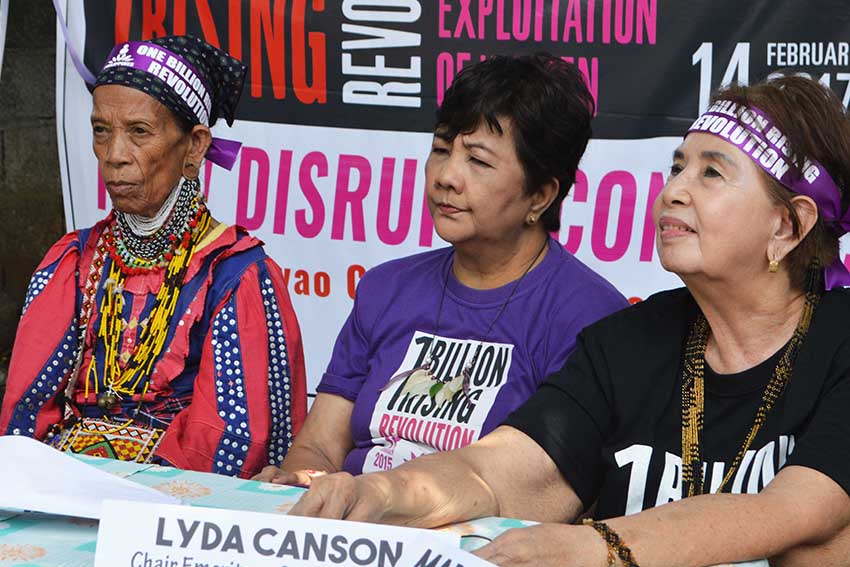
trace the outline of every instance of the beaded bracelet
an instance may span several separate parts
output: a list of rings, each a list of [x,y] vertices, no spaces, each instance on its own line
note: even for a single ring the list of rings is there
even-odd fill
[[[583,524],[594,528],[606,542],[608,549],[608,554],[607,559],[608,563],[608,567],[616,567],[618,557],[621,560],[624,567],[639,567],[631,551],[621,539],[619,535],[605,523],[600,521],[596,521],[590,518],[584,518]]]

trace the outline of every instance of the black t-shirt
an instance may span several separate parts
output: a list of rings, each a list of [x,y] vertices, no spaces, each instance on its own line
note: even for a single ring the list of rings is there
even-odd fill
[[[596,517],[607,518],[636,512],[681,498],[681,362],[684,343],[698,308],[686,288],[659,293],[584,330],[567,364],[543,383],[537,392],[504,423],[529,434],[551,457],[586,507],[597,501]],[[824,293],[796,361],[790,382],[768,417],[724,492],[757,493],[786,465],[802,465],[825,473],[850,494],[850,293],[842,289]],[[702,435],[706,491],[714,492],[743,444],[781,351],[752,369],[733,375],[718,375],[705,367],[705,423]]]

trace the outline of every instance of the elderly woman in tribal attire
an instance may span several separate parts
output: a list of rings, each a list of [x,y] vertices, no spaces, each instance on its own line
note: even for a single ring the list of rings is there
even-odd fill
[[[838,238],[850,229],[850,124],[842,102],[825,86],[797,76],[722,91],[674,152],[670,176],[653,209],[662,266],[680,276],[687,288],[663,292],[585,329],[564,368],[547,379],[535,395],[492,434],[462,450],[419,458],[391,472],[353,477],[342,474],[318,478],[292,512],[431,527],[486,515],[521,517],[550,523],[508,532],[476,552],[497,565],[644,566],[699,566],[769,557],[777,565],[847,565],[850,550],[850,324],[850,275],[840,260]],[[595,520],[569,525],[595,502]]]
[[[232,124],[246,73],[240,62],[195,37],[168,37],[116,46],[98,77],[93,93],[93,148],[114,209],[95,226],[68,234],[49,250],[33,277],[16,338],[0,420],[1,433],[45,439],[61,450],[139,461],[160,462],[182,468],[246,477],[283,458],[306,413],[305,376],[300,332],[279,267],[263,252],[262,243],[238,227],[217,222],[207,209],[197,176],[204,157],[230,170],[240,144],[211,137],[210,128],[220,116]]]

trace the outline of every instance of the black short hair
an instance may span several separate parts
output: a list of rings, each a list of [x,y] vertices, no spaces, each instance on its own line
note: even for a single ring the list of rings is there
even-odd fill
[[[485,122],[492,131],[503,134],[499,119],[508,119],[513,127],[515,149],[524,173],[526,194],[531,195],[541,190],[542,185],[554,177],[560,182],[558,195],[540,219],[546,231],[557,231],[560,227],[560,205],[574,183],[579,162],[592,135],[591,122],[596,105],[582,75],[575,66],[545,53],[512,57],[495,56],[466,67],[456,76],[436,114],[435,131],[450,142],[460,133],[470,133]]]

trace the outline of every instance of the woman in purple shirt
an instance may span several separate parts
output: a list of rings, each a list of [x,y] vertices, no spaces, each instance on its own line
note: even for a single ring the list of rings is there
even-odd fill
[[[306,423],[280,467],[267,467],[257,479],[308,485],[313,475],[345,470],[354,474],[389,469],[422,455],[466,446],[492,430],[535,391],[543,378],[563,365],[581,328],[626,305],[625,299],[607,282],[576,259],[548,235],[560,228],[560,206],[575,178],[578,164],[590,137],[594,102],[577,68],[555,57],[539,55],[513,58],[495,57],[464,69],[447,92],[437,117],[432,149],[426,165],[427,200],[437,233],[452,246],[388,262],[371,270],[361,279],[352,311],[339,336]]]

